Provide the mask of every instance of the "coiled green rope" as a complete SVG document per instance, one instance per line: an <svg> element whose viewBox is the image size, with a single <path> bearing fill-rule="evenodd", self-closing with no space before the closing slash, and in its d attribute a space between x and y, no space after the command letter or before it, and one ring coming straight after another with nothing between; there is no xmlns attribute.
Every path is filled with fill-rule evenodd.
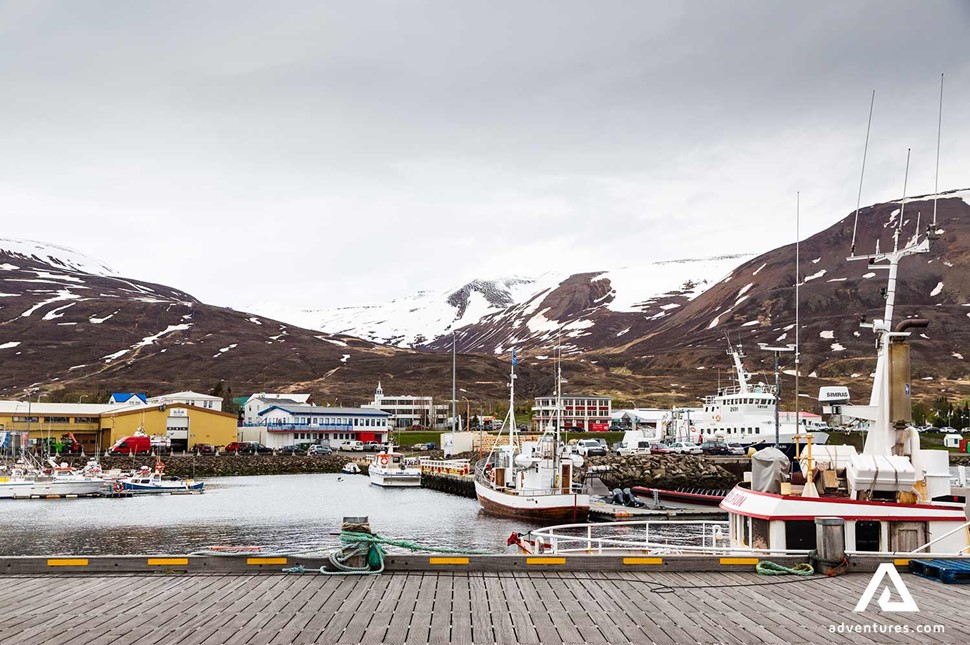
<svg viewBox="0 0 970 645"><path fill-rule="evenodd" d="M810 576L814 575L815 571L811 564L805 563L800 563L793 568L789 568L769 561L759 561L756 566L756 573L763 575L786 575L791 574L801 576Z"/></svg>

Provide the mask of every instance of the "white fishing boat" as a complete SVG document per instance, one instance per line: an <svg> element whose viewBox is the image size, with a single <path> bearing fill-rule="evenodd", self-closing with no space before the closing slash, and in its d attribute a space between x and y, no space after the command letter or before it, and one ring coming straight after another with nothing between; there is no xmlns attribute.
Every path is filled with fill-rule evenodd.
<svg viewBox="0 0 970 645"><path fill-rule="evenodd" d="M583 459L578 455L564 454L567 448L560 439L560 427L561 411L557 413L555 427L547 428L538 442L520 442L517 438L514 410L514 388L516 359L513 351L510 375L510 400L509 411L489 455L477 465L475 477L475 491L480 504L487 513L498 516L542 521L585 520L589 514L590 497L579 484L573 482L573 470L583 465ZM561 394L561 378L557 370L557 409ZM507 442L502 443L502 430L507 430Z"/></svg>
<svg viewBox="0 0 970 645"><path fill-rule="evenodd" d="M664 423L666 434L679 441L721 440L746 446L774 445L776 437L776 407L778 392L777 386L758 379L744 368L743 360L745 356L742 347L729 345L727 352L732 358L736 384L719 389L715 395L706 396L703 400L703 407L674 409ZM778 420L778 444L792 445L795 435L813 434L813 445L822 445L828 440L827 425L817 416L781 411Z"/></svg>
<svg viewBox="0 0 970 645"><path fill-rule="evenodd" d="M155 465L154 469L144 466L132 476L116 480L112 485L112 491L118 493L123 492L135 494L152 494L193 492L200 493L204 491L204 482L199 482L192 480L184 480L177 478L164 478L164 472L165 464L159 461Z"/></svg>
<svg viewBox="0 0 970 645"><path fill-rule="evenodd" d="M368 469L371 484L383 487L421 487L421 468L415 465L408 464L403 454L395 452L393 443L389 443L386 449L372 457Z"/></svg>
<svg viewBox="0 0 970 645"><path fill-rule="evenodd" d="M347 462L341 467L341 472L345 474L362 474L361 468L360 468L357 463L353 462Z"/></svg>

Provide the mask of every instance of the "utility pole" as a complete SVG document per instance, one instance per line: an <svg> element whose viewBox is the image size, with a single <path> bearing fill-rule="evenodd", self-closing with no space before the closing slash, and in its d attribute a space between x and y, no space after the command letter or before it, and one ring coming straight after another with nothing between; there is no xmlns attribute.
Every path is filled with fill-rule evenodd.
<svg viewBox="0 0 970 645"><path fill-rule="evenodd" d="M453 369L451 406L452 426L452 431L453 433L457 431L456 407L456 343L457 343L455 330L453 330Z"/></svg>

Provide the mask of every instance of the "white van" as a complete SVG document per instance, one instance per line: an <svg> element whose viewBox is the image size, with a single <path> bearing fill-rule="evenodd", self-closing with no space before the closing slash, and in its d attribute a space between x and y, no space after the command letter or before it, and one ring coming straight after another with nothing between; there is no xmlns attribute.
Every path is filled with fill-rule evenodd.
<svg viewBox="0 0 970 645"><path fill-rule="evenodd" d="M651 445L658 442L652 440L642 439L638 439L630 442L625 441L620 443L616 451L617 455L622 456L645 455L651 454Z"/></svg>
<svg viewBox="0 0 970 645"><path fill-rule="evenodd" d="M342 451L355 451L364 452L364 445L362 441L356 440L330 440L330 449Z"/></svg>

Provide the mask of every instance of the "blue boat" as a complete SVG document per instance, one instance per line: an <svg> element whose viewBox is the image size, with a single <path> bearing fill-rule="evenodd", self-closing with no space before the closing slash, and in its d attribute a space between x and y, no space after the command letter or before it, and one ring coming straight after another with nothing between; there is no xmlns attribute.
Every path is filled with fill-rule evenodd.
<svg viewBox="0 0 970 645"><path fill-rule="evenodd" d="M199 482L192 480L184 480L177 478L164 478L164 463L158 462L153 470L146 466L142 467L138 472L127 478L117 480L114 485L114 491L119 492L128 492L136 494L183 493L201 493L204 489L204 482Z"/></svg>

